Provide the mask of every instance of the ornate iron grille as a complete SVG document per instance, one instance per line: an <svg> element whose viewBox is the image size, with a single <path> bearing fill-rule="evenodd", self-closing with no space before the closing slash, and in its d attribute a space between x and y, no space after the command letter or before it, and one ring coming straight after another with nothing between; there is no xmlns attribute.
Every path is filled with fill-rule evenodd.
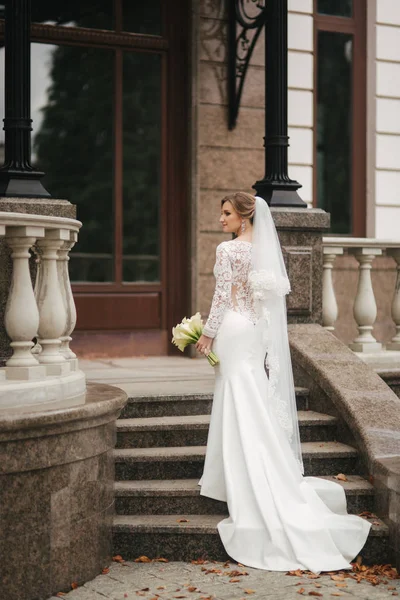
<svg viewBox="0 0 400 600"><path fill-rule="evenodd" d="M246 75L250 60L255 46L265 22L266 15L265 6L265 0L228 0L228 107L229 105L228 121L229 129L233 129L236 124Z"/></svg>

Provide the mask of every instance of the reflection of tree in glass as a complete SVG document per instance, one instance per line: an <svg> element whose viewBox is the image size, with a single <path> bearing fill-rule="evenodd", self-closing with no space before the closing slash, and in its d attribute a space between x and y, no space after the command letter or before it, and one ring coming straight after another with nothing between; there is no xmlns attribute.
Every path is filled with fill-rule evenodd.
<svg viewBox="0 0 400 600"><path fill-rule="evenodd" d="M325 32L318 32L318 108L317 119L318 137L317 142L318 164L318 205L331 213L331 230L335 233L351 233L351 159L352 137L352 65L350 52L351 36L344 34Z"/></svg>
<svg viewBox="0 0 400 600"><path fill-rule="evenodd" d="M113 0L68 0L68 3L64 0L35 0L32 4L32 12L31 16L32 22L44 22L48 21L52 22L56 25L63 25L71 23L75 26L102 29L113 29Z"/></svg>
<svg viewBox="0 0 400 600"><path fill-rule="evenodd" d="M44 184L54 197L66 198L78 206L78 217L84 224L76 248L77 252L111 254L113 250L113 221L112 217L113 177L113 52L101 49L60 46L54 49L50 70L51 85L48 90L48 103L43 109L43 121L35 137L35 151L37 158L37 166L46 173ZM71 276L72 280L109 281L112 277L112 260L92 261L87 265L88 269L83 272L84 262L71 259Z"/></svg>
<svg viewBox="0 0 400 600"><path fill-rule="evenodd" d="M351 17L353 8L353 0L318 0L317 8L317 12L321 14L333 15L338 16Z"/></svg>
<svg viewBox="0 0 400 600"><path fill-rule="evenodd" d="M123 203L124 210L123 239L124 266L123 277L125 281L147 280L152 281L159 279L159 267L157 259L159 252L160 154L161 120L160 97L160 55L125 52L124 57L123 82ZM129 260L129 256L148 255L154 259Z"/></svg>

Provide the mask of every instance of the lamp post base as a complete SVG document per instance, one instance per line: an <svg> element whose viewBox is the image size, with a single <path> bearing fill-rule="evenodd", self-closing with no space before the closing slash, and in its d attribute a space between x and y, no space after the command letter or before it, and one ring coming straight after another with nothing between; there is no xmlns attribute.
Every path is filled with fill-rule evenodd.
<svg viewBox="0 0 400 600"><path fill-rule="evenodd" d="M26 173L21 176L9 171L0 171L0 202L2 197L46 198L51 198L50 193L45 189L40 180L43 175L41 172L33 171L30 174Z"/></svg>
<svg viewBox="0 0 400 600"><path fill-rule="evenodd" d="M256 191L257 196L261 197L267 202L270 207L278 206L283 207L288 207L307 208L307 204L303 201L297 192L297 188L301 187L298 183L293 181L293 187L287 184L281 187L278 187L270 182L263 180L259 180L252 186Z"/></svg>

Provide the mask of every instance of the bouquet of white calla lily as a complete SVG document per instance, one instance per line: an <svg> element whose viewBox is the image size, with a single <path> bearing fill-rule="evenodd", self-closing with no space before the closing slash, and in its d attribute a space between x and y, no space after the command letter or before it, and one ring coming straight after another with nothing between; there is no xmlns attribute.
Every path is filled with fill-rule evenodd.
<svg viewBox="0 0 400 600"><path fill-rule="evenodd" d="M189 318L184 317L181 323L177 324L172 330L172 342L182 353L188 345L197 343L202 334L204 325L199 312L196 313L196 314ZM219 358L212 352L208 352L207 358L211 366L215 367L219 362Z"/></svg>

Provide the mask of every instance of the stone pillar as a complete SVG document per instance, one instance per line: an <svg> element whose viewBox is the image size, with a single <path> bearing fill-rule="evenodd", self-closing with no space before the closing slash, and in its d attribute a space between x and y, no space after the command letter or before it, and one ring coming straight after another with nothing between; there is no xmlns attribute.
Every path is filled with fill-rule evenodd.
<svg viewBox="0 0 400 600"><path fill-rule="evenodd" d="M330 221L330 215L321 209L314 209L270 207L278 233L292 291L287 298L288 323L315 323L322 324L322 291L323 269L323 254L322 237L329 231Z"/></svg>

